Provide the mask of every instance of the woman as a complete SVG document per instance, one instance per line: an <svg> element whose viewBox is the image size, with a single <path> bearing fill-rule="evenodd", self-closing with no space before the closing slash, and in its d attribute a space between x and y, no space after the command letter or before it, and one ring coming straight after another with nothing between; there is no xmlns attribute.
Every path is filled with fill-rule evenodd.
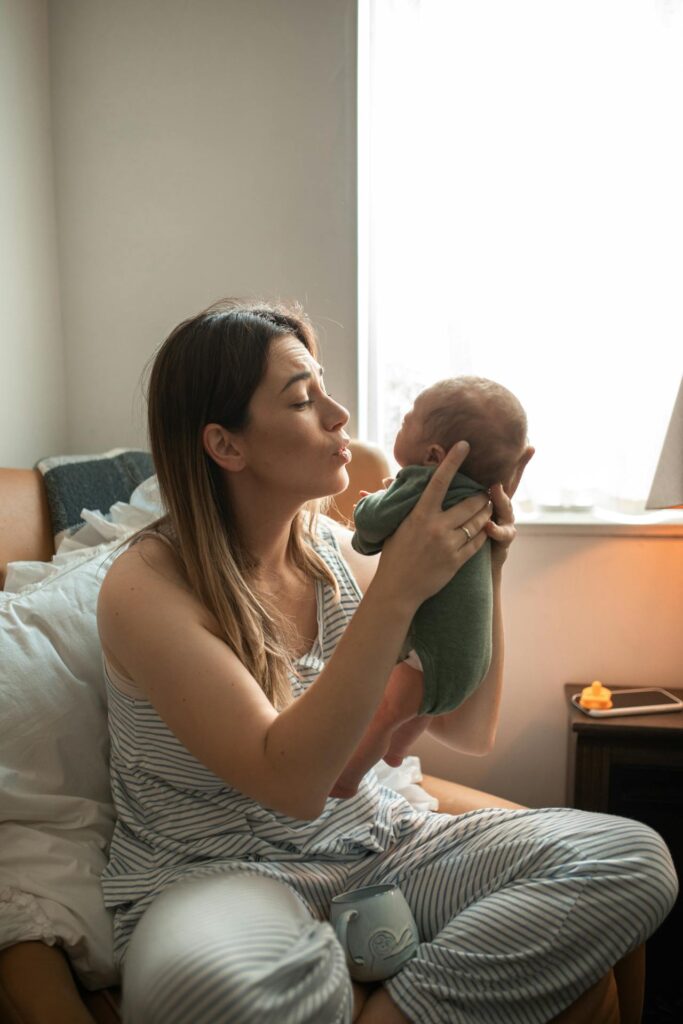
<svg viewBox="0 0 683 1024"><path fill-rule="evenodd" d="M187 320L172 332L155 359L149 386L150 441L167 516L117 558L102 587L97 617L109 680L112 784L119 817L103 882L106 903L116 910L116 950L123 963L125 1019L136 1022L360 1022L548 1021L656 928L675 899L676 879L665 846L656 834L636 822L566 810L518 811L486 810L456 817L415 812L368 773L354 798L327 798L379 705L389 676L395 661L413 614L490 538L494 541L494 651L487 679L464 706L434 722L441 740L473 754L490 749L495 730L502 676L501 569L514 534L511 503L500 487L442 512L441 500L468 447L460 442L446 456L418 504L375 560L354 553L348 532L311 512L312 503L347 487L348 412L326 392L310 324L292 310L224 305ZM397 881L412 908L423 940L415 957L392 979L371 991L350 984L341 949L326 921L333 894L377 881Z"/></svg>

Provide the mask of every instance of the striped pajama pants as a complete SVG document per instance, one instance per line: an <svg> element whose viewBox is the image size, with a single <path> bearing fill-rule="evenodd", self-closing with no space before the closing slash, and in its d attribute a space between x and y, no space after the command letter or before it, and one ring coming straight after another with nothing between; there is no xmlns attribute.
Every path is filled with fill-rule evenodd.
<svg viewBox="0 0 683 1024"><path fill-rule="evenodd" d="M557 808L514 811L491 808L459 816L427 815L417 830L412 825L389 850L344 860L217 864L171 885L150 904L131 937L123 967L124 1022L132 1024L349 1024L352 1011L352 990L342 950L327 919L331 897L346 889L382 882L397 882L413 911L421 939L416 955L385 986L408 1020L425 1024L540 1024L553 1018L603 975L611 965L650 936L671 909L677 893L677 881L669 853L660 837L645 825L618 817Z"/></svg>

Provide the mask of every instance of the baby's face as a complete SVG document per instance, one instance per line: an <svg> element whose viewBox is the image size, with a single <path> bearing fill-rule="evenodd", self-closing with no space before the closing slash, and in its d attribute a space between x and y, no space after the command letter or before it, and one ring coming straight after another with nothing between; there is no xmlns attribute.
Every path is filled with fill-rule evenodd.
<svg viewBox="0 0 683 1024"><path fill-rule="evenodd" d="M425 422L434 405L434 400L426 391L417 396L412 408L405 415L395 441L393 454L396 461L401 467L426 464L428 459L430 441L426 436Z"/></svg>

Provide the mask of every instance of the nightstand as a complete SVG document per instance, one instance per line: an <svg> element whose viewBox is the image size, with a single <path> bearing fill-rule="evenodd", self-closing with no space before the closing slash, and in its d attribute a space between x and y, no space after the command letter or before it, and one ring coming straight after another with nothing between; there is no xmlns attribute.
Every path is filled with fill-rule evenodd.
<svg viewBox="0 0 683 1024"><path fill-rule="evenodd" d="M683 883L683 712L596 719L585 715L570 703L570 697L588 683L564 685L569 721L567 802L569 806L633 818L651 826L663 837L670 849L679 877ZM683 902L680 895L672 912L647 945L646 997L643 1024L659 1024L683 1020L683 985L680 974L680 952L683 947ZM666 688L683 698L683 689Z"/></svg>

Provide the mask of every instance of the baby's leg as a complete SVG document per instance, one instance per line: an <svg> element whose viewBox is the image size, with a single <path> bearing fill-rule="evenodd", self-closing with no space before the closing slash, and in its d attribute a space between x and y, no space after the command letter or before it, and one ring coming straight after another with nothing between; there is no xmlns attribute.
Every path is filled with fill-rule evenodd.
<svg viewBox="0 0 683 1024"><path fill-rule="evenodd" d="M414 717L396 728L392 734L389 747L382 759L393 768L399 766L408 754L413 743L426 729L430 720L430 716L423 715Z"/></svg>
<svg viewBox="0 0 683 1024"><path fill-rule="evenodd" d="M334 797L348 798L355 794L362 778L372 766L385 757L392 747L393 738L399 728L412 726L421 705L423 696L423 686L422 675L401 662L393 671L388 682L383 699L359 744L330 793ZM420 719L420 728L414 732L415 737L424 730L426 719ZM401 734L400 743L404 746L410 741ZM388 761L389 764L401 763L402 757L397 761Z"/></svg>

